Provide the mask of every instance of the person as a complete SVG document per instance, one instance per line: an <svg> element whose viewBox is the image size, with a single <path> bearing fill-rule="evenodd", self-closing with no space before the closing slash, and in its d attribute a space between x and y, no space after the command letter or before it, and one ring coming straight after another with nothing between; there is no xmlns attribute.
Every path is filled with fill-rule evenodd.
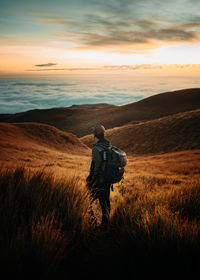
<svg viewBox="0 0 200 280"><path fill-rule="evenodd" d="M98 199L101 207L102 215L102 220L101 225L103 226L107 225L109 221L110 211L111 210L110 203L110 192L111 184L106 182L105 178L104 177L104 172L103 172L105 167L106 161L104 152L111 146L110 142L104 137L105 133L105 129L103 125L97 125L93 128L93 132L95 144L93 147L92 152L92 158L89 175L86 180L87 182L87 186L90 192L91 192L92 200L91 204L97 199ZM91 210L91 214L95 220L92 209Z"/></svg>

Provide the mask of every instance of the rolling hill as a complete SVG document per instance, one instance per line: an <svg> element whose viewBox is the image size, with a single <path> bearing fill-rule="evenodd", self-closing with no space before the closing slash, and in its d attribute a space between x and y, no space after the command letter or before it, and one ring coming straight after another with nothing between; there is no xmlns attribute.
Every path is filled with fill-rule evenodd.
<svg viewBox="0 0 200 280"><path fill-rule="evenodd" d="M49 125L44 124L32 123L16 123L12 124L8 123L0 123L0 161L6 163L4 162L9 162L13 165L15 161L28 162L41 162L44 166L44 161L45 163L61 160L65 160L59 155L70 155L70 157L75 156L81 155L86 156L90 155L90 149L79 140L75 135L61 131L54 127Z"/></svg>
<svg viewBox="0 0 200 280"><path fill-rule="evenodd" d="M112 143L125 151L129 154L156 154L188 150L196 149L200 149L200 110L194 110L188 112L180 113L148 121L137 123L139 124L131 123L127 124L123 126L110 129L106 131L106 136ZM90 147L92 147L93 143L93 138L92 134L81 138L80 137L81 141Z"/></svg>
<svg viewBox="0 0 200 280"><path fill-rule="evenodd" d="M2 230L1 235L1 247L2 273L16 275L42 279L53 278L63 279L68 275L78 278L81 272L84 277L95 275L100 265L104 268L100 276L104 277L105 273L112 276L124 275L125 271L146 279L150 274L170 280L172 275L179 279L191 278L192 272L199 273L199 263L193 259L199 254L200 234L200 202L199 198L200 190L200 98L200 89L194 89L157 95L138 102L118 107L104 104L75 106L68 108L60 108L44 110L37 110L11 115L0 115L0 178L1 194L0 221ZM91 201L86 188L86 181L89 171L93 141L93 135L87 135L80 138L68 131L72 131L80 136L90 133L90 127L98 122L103 123L107 129L106 136L112 143L127 152L129 160L123 180L119 184L115 184L110 196L112 210L108 227L98 227L102 217L98 202L93 203L94 213L98 223L97 227L91 220ZM103 266L109 262L108 269Z"/></svg>
<svg viewBox="0 0 200 280"><path fill-rule="evenodd" d="M188 89L158 94L134 103L122 106L109 106L104 104L88 106L75 106L66 108L40 109L19 113L13 115L3 116L2 120L12 123L23 122L34 122L52 125L63 131L71 132L79 137L89 134L91 127L98 123L102 123L107 128L113 128L118 126L122 126L130 122L138 123L163 117L178 113L199 109L200 109L200 88L195 89Z"/></svg>

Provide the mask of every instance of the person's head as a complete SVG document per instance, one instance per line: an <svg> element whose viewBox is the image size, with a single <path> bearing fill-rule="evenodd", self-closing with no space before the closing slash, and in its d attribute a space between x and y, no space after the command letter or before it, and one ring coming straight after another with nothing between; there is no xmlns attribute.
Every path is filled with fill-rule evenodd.
<svg viewBox="0 0 200 280"><path fill-rule="evenodd" d="M96 125L93 129L93 133L94 137L98 140L100 140L104 138L105 130L104 126L102 125Z"/></svg>

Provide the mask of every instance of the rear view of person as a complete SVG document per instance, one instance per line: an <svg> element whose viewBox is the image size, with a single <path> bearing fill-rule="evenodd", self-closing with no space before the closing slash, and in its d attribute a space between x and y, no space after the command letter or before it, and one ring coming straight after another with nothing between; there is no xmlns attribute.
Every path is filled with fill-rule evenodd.
<svg viewBox="0 0 200 280"><path fill-rule="evenodd" d="M90 190L93 199L92 202L98 198L101 206L102 214L102 225L106 225L109 221L110 210L110 190L112 185L121 181L124 177L125 167L128 161L127 157L125 152L116 147L111 145L109 141L104 137L105 129L102 125L98 125L93 128L94 139L96 143L93 147L92 152L92 160L90 169L90 173L86 180L89 191ZM94 214L91 208L91 214L94 219Z"/></svg>
<svg viewBox="0 0 200 280"><path fill-rule="evenodd" d="M107 225L109 221L110 209L111 211L110 202L110 189L112 184L106 180L104 173L106 162L106 155L105 151L110 150L108 149L112 147L111 146L110 142L106 139L104 137L105 132L105 128L101 125L98 125L93 128L93 131L95 143L92 150L92 158L89 176L86 178L88 189L90 190L92 197L92 202L98 199L100 203L102 212L102 225Z"/></svg>

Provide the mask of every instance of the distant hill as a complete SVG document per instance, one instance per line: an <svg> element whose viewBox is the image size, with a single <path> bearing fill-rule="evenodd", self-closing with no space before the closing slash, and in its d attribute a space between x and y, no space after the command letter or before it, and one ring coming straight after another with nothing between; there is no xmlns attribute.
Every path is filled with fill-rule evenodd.
<svg viewBox="0 0 200 280"><path fill-rule="evenodd" d="M15 124L5 123L0 123L0 154L1 160L4 159L6 160L8 154L13 157L13 160L15 160L15 154L21 153L22 158L26 152L31 156L29 157L36 156L41 158L50 150L56 152L68 153L71 154L76 155L80 154L85 155L89 155L90 151L88 147L81 142L75 135L61 131L54 127L49 125L44 124L32 123L19 123Z"/></svg>
<svg viewBox="0 0 200 280"><path fill-rule="evenodd" d="M92 109L107 108L105 107L113 108L117 106L113 105L112 105L104 103L101 103L97 104L87 104L77 105L73 105L70 107L68 108L72 108L85 109Z"/></svg>
<svg viewBox="0 0 200 280"><path fill-rule="evenodd" d="M200 88L188 89L158 94L134 103L122 106L115 106L104 104L100 106L96 105L91 105L75 106L67 108L57 108L41 110L33 110L4 117L3 120L9 122L32 122L45 123L56 127L61 130L73 133L80 137L89 134L91 127L98 123L102 123L107 128L113 128L118 126L122 126L130 122L138 123L142 121L151 120L174 114L193 110L200 109Z"/></svg>
<svg viewBox="0 0 200 280"><path fill-rule="evenodd" d="M194 110L188 112L180 113L148 121L137 123L139 124L130 123L123 126L110 129L106 131L106 136L112 143L125 151L129 154L157 154L170 152L187 150L196 149L200 149L200 110ZM84 137L80 138L82 142L92 148L93 142L93 135L89 135Z"/></svg>

